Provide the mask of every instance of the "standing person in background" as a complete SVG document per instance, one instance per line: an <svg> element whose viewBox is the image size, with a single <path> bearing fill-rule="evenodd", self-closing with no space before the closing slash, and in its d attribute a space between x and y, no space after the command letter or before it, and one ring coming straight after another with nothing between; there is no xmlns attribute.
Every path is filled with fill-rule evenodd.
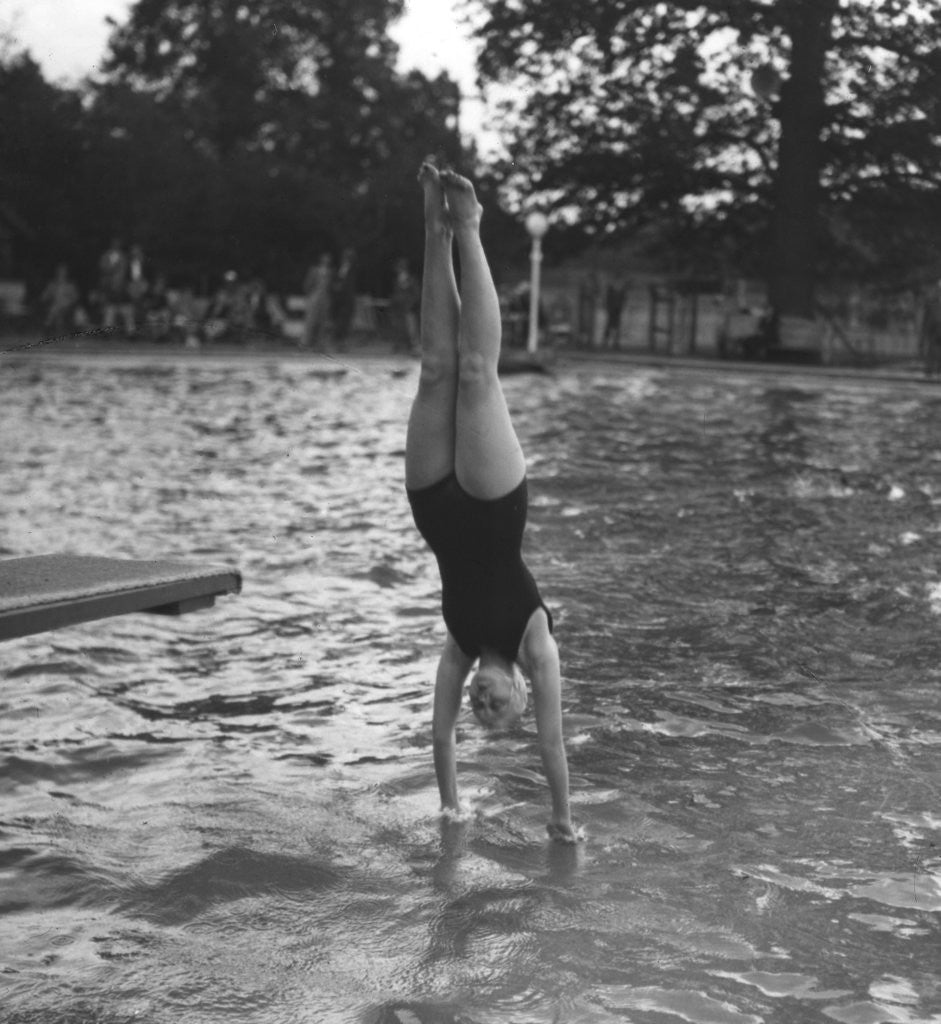
<svg viewBox="0 0 941 1024"><path fill-rule="evenodd" d="M132 335L134 326L127 292L128 276L128 259L120 240L115 237L99 262L99 286L102 309L102 327L109 331L114 331L119 315L124 321L125 330Z"/></svg>
<svg viewBox="0 0 941 1024"><path fill-rule="evenodd" d="M410 271L408 261L401 257L396 263L396 277L390 301L390 310L393 335L392 344L394 353L414 354L417 350L418 324L418 311L420 296L418 283Z"/></svg>
<svg viewBox="0 0 941 1024"><path fill-rule="evenodd" d="M331 312L335 343L340 350L344 349L348 338L355 308L355 251L347 246L343 251L338 269L332 285L331 296Z"/></svg>
<svg viewBox="0 0 941 1024"><path fill-rule="evenodd" d="M301 347L320 349L327 352L330 311L331 290L333 275L333 260L329 253L324 253L318 262L310 267L304 281L304 292L306 299L305 319L301 341Z"/></svg>
<svg viewBox="0 0 941 1024"><path fill-rule="evenodd" d="M579 303L578 342L582 347L593 348L595 341L595 329L596 311L599 286L597 275L592 271L583 278L579 287Z"/></svg>
<svg viewBox="0 0 941 1024"><path fill-rule="evenodd" d="M919 350L922 355L925 375L929 377L941 376L941 279L938 279L928 290L925 296L919 335Z"/></svg>
<svg viewBox="0 0 941 1024"><path fill-rule="evenodd" d="M128 260L127 279L127 296L130 312L128 320L132 334L136 333L139 326L144 322L146 315L145 301L149 288L143 251L140 245L135 244L131 248Z"/></svg>
<svg viewBox="0 0 941 1024"><path fill-rule="evenodd" d="M58 337L68 333L74 327L74 318L79 297L78 289L71 279L66 264L59 264L53 278L42 292L41 299L46 308L44 319L44 337L49 338Z"/></svg>
<svg viewBox="0 0 941 1024"><path fill-rule="evenodd" d="M602 343L602 347L616 349L620 347L621 318L628 288L627 282L611 280L606 287L605 302L606 319Z"/></svg>

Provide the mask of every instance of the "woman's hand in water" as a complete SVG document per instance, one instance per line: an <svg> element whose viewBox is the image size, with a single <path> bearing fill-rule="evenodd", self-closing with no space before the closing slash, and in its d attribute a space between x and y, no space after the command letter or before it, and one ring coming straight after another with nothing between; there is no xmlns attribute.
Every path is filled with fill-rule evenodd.
<svg viewBox="0 0 941 1024"><path fill-rule="evenodd" d="M443 806L440 813L441 819L445 822L452 824L459 823L465 823L471 821L475 816L472 809L466 809L459 804L452 807L448 806Z"/></svg>
<svg viewBox="0 0 941 1024"><path fill-rule="evenodd" d="M547 826L547 833L552 841L565 844L573 844L577 843L580 837L575 831L570 822L558 822L552 821Z"/></svg>

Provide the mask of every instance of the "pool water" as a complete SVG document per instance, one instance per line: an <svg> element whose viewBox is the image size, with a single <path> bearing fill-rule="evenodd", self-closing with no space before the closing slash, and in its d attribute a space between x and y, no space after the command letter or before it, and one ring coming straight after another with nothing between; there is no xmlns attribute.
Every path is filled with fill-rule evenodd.
<svg viewBox="0 0 941 1024"><path fill-rule="evenodd" d="M412 527L402 487L403 432L417 368L390 361L19 356L2 365L0 555L67 551L222 562L243 570L244 593L182 619L132 615L6 643L0 654L0 1021L45 1024L304 1022L381 1024L688 1021L703 1024L941 1022L941 392L928 386L784 375L591 365L504 382L529 463L531 506L526 556L554 613L563 660L566 731L575 817L587 838L574 850L545 841L548 804L531 714L507 736L482 733L466 710L459 731L459 780L475 817L463 825L439 821L430 742L431 681L442 636L435 565Z"/></svg>

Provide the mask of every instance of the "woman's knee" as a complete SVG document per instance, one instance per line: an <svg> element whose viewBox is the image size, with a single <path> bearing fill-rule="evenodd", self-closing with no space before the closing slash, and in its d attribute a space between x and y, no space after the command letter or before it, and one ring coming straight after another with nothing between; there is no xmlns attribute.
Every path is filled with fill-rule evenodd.
<svg viewBox="0 0 941 1024"><path fill-rule="evenodd" d="M447 353L427 352L422 355L419 379L419 387L426 389L436 389L442 387L454 387L457 375L457 367L456 360L453 354Z"/></svg>
<svg viewBox="0 0 941 1024"><path fill-rule="evenodd" d="M486 390L498 383L497 367L494 361L475 351L460 352L459 361L459 381L462 388L478 390Z"/></svg>

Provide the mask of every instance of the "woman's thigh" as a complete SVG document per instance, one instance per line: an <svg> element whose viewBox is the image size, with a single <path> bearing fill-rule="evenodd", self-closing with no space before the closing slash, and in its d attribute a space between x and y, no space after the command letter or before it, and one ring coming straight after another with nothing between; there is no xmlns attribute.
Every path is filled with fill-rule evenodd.
<svg viewBox="0 0 941 1024"><path fill-rule="evenodd" d="M455 472L462 486L473 496L484 499L500 498L518 486L526 473L525 461L496 372L461 378L458 386L456 420L455 455Z"/></svg>
<svg viewBox="0 0 941 1024"><path fill-rule="evenodd" d="M423 365L417 392L412 407L407 427L405 468L406 486L414 490L434 484L452 472L455 466L455 409L457 385L455 372L444 367L433 368Z"/></svg>

